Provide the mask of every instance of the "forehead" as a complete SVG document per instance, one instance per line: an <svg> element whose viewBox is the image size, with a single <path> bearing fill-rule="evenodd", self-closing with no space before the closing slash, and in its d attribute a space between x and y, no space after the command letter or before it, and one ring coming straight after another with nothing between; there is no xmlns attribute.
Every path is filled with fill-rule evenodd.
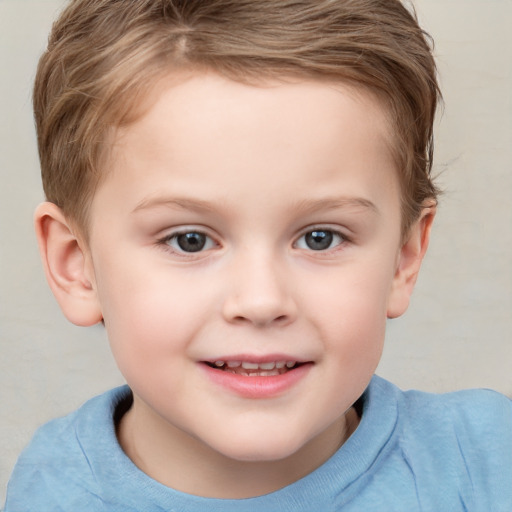
<svg viewBox="0 0 512 512"><path fill-rule="evenodd" d="M238 102L237 109L241 116L254 113L263 105L272 102L277 105L295 106L298 114L301 110L306 115L312 106L318 113L318 118L332 110L332 102L339 102L340 96L349 96L352 101L359 103L359 116L363 122L369 115L373 118L386 142L393 146L393 131L391 118L386 97L365 85L347 81L331 80L322 77L314 78L300 75L276 77L269 76L258 79L241 76L234 79L225 77L207 69L199 70L185 67L176 69L161 76L147 85L137 99L127 97L129 107L118 121L112 119L115 125L120 121L121 125L116 127L113 133L115 142L121 140L127 132L133 131L133 127L148 124L154 120L162 106L166 105L169 111L176 119L180 116L190 117L193 112L192 122L199 116L217 115L221 120L223 110ZM274 112L278 118L282 109L277 108ZM321 104L328 105L326 109L318 108ZM311 101L304 101L305 96L309 96Z"/></svg>
<svg viewBox="0 0 512 512"><path fill-rule="evenodd" d="M206 197L217 193L218 197L239 194L243 188L263 196L287 189L282 201L295 194L298 202L314 194L321 195L329 191L323 190L320 175L343 174L350 179L351 186L357 188L358 174L365 168L381 167L388 181L396 181L396 172L391 149L391 133L386 110L378 99L365 90L343 84L322 81L276 80L250 84L232 81L211 73L202 74L172 75L155 86L143 103L143 113L133 122L117 130L104 183L116 181L119 188L137 182L138 203L158 194L153 177L157 175L158 189L167 187L174 193L191 193L190 183L194 183L194 194Z"/></svg>
<svg viewBox="0 0 512 512"><path fill-rule="evenodd" d="M169 74L155 82L135 105L131 115L127 116L131 121L112 131L111 156L120 157L144 131L153 131L155 135L162 134L173 123L175 128L164 141L185 150L191 145L201 143L201 137L209 138L224 129L232 129L234 123L248 135L262 137L261 128L271 135L273 129L278 130L288 121L287 129L290 141L296 133L310 129L310 139L321 138L327 141L337 136L336 129L345 123L345 115L340 115L340 105L348 116L357 109L357 114L350 119L352 130L367 130L367 134L373 137L372 143L385 146L393 153L394 140L390 117L384 100L365 87L345 83L293 77L246 82L227 79L212 72L198 72L184 70ZM374 129L370 133L367 129L370 123ZM210 132L213 124L216 129L214 133ZM261 123L263 114L267 123Z"/></svg>

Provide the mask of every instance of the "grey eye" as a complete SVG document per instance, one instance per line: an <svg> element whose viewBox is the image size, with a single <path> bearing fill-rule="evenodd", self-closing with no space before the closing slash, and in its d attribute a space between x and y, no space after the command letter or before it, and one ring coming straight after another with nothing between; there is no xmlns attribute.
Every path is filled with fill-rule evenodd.
<svg viewBox="0 0 512 512"><path fill-rule="evenodd" d="M343 240L341 235L331 230L323 229L316 229L306 233L301 237L300 237L296 244L298 248L316 251L323 251L339 245Z"/></svg>
<svg viewBox="0 0 512 512"><path fill-rule="evenodd" d="M195 253L212 247L214 243L211 238L203 233L190 231L192 232L188 232L179 234L172 236L167 243L174 249L179 252Z"/></svg>

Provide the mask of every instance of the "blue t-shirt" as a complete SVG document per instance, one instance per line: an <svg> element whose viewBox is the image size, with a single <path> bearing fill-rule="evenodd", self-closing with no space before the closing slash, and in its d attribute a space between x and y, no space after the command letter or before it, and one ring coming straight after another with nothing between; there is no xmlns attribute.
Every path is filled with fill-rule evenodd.
<svg viewBox="0 0 512 512"><path fill-rule="evenodd" d="M259 497L238 500L208 499L182 493L158 483L139 470L124 453L117 442L115 431L115 412L131 393L127 387L118 388L91 400L71 415L53 421L39 429L31 443L20 457L9 483L5 512L97 512L101 511L124 512L255 512L327 512L332 511L355 512L512 512L512 405L510 400L496 392L480 390L437 395L413 391L403 392L387 381L374 376L362 399L362 419L356 431L327 462L304 478L278 491Z"/></svg>

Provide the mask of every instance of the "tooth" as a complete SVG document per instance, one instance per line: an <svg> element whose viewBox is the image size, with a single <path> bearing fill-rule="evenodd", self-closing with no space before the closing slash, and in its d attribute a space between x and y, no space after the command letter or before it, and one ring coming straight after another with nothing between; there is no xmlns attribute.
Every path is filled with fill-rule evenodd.
<svg viewBox="0 0 512 512"><path fill-rule="evenodd" d="M260 366L256 363L254 363L246 362L245 361L241 363L241 365L244 369L251 370L257 370L259 367Z"/></svg>
<svg viewBox="0 0 512 512"><path fill-rule="evenodd" d="M219 361L221 360L215 362L215 366L220 367L224 366L225 362L224 364L224 361Z"/></svg>
<svg viewBox="0 0 512 512"><path fill-rule="evenodd" d="M275 367L278 369L281 369L285 367L286 363L284 361L280 361L275 363Z"/></svg>
<svg viewBox="0 0 512 512"><path fill-rule="evenodd" d="M235 368L241 366L241 361L228 361L227 364L228 367L231 368Z"/></svg>
<svg viewBox="0 0 512 512"><path fill-rule="evenodd" d="M273 370L276 366L275 362L268 362L270 363L265 363L259 364L259 368L263 370Z"/></svg>
<svg viewBox="0 0 512 512"><path fill-rule="evenodd" d="M286 362L286 364L287 369L288 368L293 368L291 367L295 366L296 362L294 361L290 361Z"/></svg>

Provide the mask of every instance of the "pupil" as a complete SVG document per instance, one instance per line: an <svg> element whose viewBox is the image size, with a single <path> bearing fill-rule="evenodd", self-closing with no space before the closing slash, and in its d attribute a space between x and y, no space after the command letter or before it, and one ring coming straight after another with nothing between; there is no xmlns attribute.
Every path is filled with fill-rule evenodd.
<svg viewBox="0 0 512 512"><path fill-rule="evenodd" d="M332 232L328 231L313 231L305 235L305 240L308 247L313 250L324 250L330 247L333 240L333 236Z"/></svg>
<svg viewBox="0 0 512 512"><path fill-rule="evenodd" d="M181 250L188 252L197 252L203 249L205 245L206 241L206 235L199 233L192 232L183 234L177 236L177 242Z"/></svg>

